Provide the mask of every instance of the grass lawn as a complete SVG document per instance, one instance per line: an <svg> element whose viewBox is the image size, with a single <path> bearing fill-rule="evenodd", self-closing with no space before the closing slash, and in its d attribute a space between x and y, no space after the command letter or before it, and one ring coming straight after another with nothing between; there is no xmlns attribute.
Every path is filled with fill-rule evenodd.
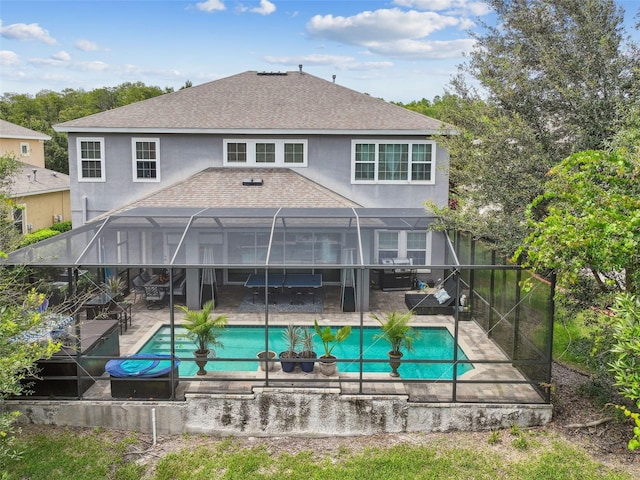
<svg viewBox="0 0 640 480"><path fill-rule="evenodd" d="M634 476L629 473L609 468L590 458L585 451L546 429L520 430L516 428L494 432L391 436L321 439L294 439L287 437L280 439L223 439L201 436L172 437L163 439L154 447L134 434L84 429L66 429L50 427L26 427L19 440L24 456L4 466L5 480L99 479L127 480L270 479L404 479L501 479L552 480L575 479L631 480Z"/></svg>

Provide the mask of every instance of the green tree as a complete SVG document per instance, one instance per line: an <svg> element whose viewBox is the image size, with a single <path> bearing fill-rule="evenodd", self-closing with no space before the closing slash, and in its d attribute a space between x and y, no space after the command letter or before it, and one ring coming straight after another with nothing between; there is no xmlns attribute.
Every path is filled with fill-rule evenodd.
<svg viewBox="0 0 640 480"><path fill-rule="evenodd" d="M624 35L622 10L611 0L489 0L488 3L497 14L496 27L484 24L483 32L474 35L476 44L467 62L460 67L461 74L450 83L456 98L443 118L458 127L459 135L443 138L451 153L451 176L455 210L443 212L446 225L467 230L480 237L496 241L502 250L511 254L528 232L525 220L525 206L543 192L546 172L574 152L591 149L603 149L612 138L629 106L638 83L639 61L634 45ZM470 77L478 87L473 87L464 79Z"/></svg>
<svg viewBox="0 0 640 480"><path fill-rule="evenodd" d="M635 412L624 406L619 407L624 411L625 415L634 421L633 436L627 445L630 450L640 449L640 297L628 294L617 297L614 309L615 319L613 335L614 343L611 350L616 359L608 365L615 378L615 384L619 389L621 394L633 402L637 408Z"/></svg>
<svg viewBox="0 0 640 480"><path fill-rule="evenodd" d="M13 154L0 156L0 252L13 250L18 244L20 236L13 224L13 211L15 204L9 199L7 194L10 190L19 167L18 161Z"/></svg>
<svg viewBox="0 0 640 480"><path fill-rule="evenodd" d="M23 274L20 268L11 269L0 267L0 403L9 396L22 394L24 390L23 378L35 372L35 361L53 354L59 346L50 341L43 344L29 342L22 336L24 332L37 327L42 323L43 317L37 308L42 302L43 296L33 292L26 294L26 289L22 284ZM4 251L13 250L19 238L13 225L7 218L13 209L7 195L13 176L17 170L18 161L10 156L2 156L0 160L0 257L4 256ZM18 455L12 445L16 430L13 425L16 414L12 412L0 414L0 472L5 457Z"/></svg>
<svg viewBox="0 0 640 480"><path fill-rule="evenodd" d="M524 259L524 264L535 267L556 270L568 284L578 280L584 271L589 271L603 290L609 289L608 283L619 289L625 289L631 292L637 291L640 286L640 157L632 155L623 155L618 152L588 151L572 155L550 170L544 194L536 198L528 208L528 217L532 231L515 255ZM617 280L617 272L625 272L623 280Z"/></svg>
<svg viewBox="0 0 640 480"><path fill-rule="evenodd" d="M519 115L507 111L478 97L457 97L456 103L449 108L446 120L458 128L458 135L442 137L441 141L447 145L451 156L449 177L450 181L450 208L439 209L431 203L427 206L443 218L444 225L448 228L471 232L476 237L494 242L498 249L511 256L528 232L524 217L527 203L543 192L541 180L552 165L549 158L543 151L535 133Z"/></svg>
<svg viewBox="0 0 640 480"><path fill-rule="evenodd" d="M629 101L628 93L638 79L636 68L639 60L629 54L623 32L624 11L611 0L489 0L488 3L498 15L499 27L486 27L486 32L474 36L477 42L465 70L478 80L487 91L489 99L496 102L501 108L519 115L535 130L545 151L559 160L576 151L595 149L601 149L614 132L621 112Z"/></svg>
<svg viewBox="0 0 640 480"><path fill-rule="evenodd" d="M135 83L124 83L116 87L104 87L87 92L83 90L66 89L59 93L48 90L41 91L34 96L26 94L6 93L0 97L0 117L14 123L49 135L52 139L45 143L45 166L50 169L68 174L68 144L67 135L53 130L53 125L150 98L166 93L170 93L172 89L145 85L141 82Z"/></svg>

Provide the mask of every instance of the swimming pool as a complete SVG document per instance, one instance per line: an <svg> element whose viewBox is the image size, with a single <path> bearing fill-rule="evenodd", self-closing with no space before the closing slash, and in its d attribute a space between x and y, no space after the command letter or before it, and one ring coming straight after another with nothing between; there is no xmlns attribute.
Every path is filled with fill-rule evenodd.
<svg viewBox="0 0 640 480"><path fill-rule="evenodd" d="M264 350L264 327L242 326L225 327L220 339L225 347L216 349L216 356L220 358L254 358L259 351ZM414 343L415 351L404 355L403 360L421 359L428 360L453 360L454 339L446 327L415 328L422 334ZM453 369L452 364L442 363L422 363L418 364L404 363L399 367L399 372L403 378L452 380ZM377 327L364 327L364 359L387 359L389 347L387 342L380 339L374 341L374 336L381 331ZM170 354L170 325L160 327L138 353ZM258 361L235 361L216 360L207 362L206 371L255 371L258 367ZM359 356L360 346L359 329L354 329L348 339L335 347L332 353L340 359L353 359ZM179 358L192 358L195 347L193 342L185 336L186 330L181 327L175 327L175 355ZM278 353L286 348L282 336L283 327L269 327L269 349ZM181 377L195 376L198 368L193 361L183 361L179 366L179 373ZM390 366L385 362L364 364L364 372L390 372ZM359 372L359 361L338 363L339 372ZM459 364L457 371L459 376L474 368L471 364ZM314 343L315 351L321 354L322 344L316 335ZM468 360L462 349L458 347L458 359Z"/></svg>
<svg viewBox="0 0 640 480"><path fill-rule="evenodd" d="M216 349L216 356L220 358L251 358L264 348L264 327L240 326L227 326L219 339L225 347ZM424 327L415 329L420 332L420 338L414 342L414 351L403 355L403 360L446 360L453 361L453 338L446 327ZM398 370L402 378L409 378L435 380L451 380L453 373L452 363L403 363ZM380 334L380 329L375 327L364 327L364 359L388 359L389 344L383 340L374 340L375 335ZM171 347L171 327L163 324L137 353L152 353L169 354ZM230 372L243 371L255 371L258 367L258 360L220 360L214 359L207 364L206 370ZM358 358L360 351L360 340L359 329L355 328L348 339L334 347L333 354L340 359ZM180 326L175 328L175 355L179 358L193 358L194 343L185 336L186 330ZM269 327L269 349L279 353L286 348L282 336L283 327ZM178 368L181 377L195 376L198 368L194 362L183 361ZM389 372L390 368L388 362L364 363L364 372ZM357 360L350 362L340 362L337 369L341 372L359 372L360 365ZM474 368L472 364L458 364L458 376ZM316 353L322 354L322 344L316 335L314 343ZM467 356L458 346L458 360L467 360Z"/></svg>

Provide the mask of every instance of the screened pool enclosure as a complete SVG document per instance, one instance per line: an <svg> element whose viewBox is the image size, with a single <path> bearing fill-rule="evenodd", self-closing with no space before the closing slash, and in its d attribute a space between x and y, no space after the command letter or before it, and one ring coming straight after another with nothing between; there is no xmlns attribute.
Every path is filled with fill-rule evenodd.
<svg viewBox="0 0 640 480"><path fill-rule="evenodd" d="M117 213L13 253L2 262L6 265L29 265L35 271L56 269L67 273L66 300L72 299L78 290L79 272L95 272L97 290L108 276L120 274L133 297L133 280L143 271L158 277L167 274L165 293L156 311L143 298L133 303L133 324L152 319L169 327L169 355L176 359L177 346L183 339L176 332L183 314L173 306L177 301L195 311L211 298L233 326L258 322L264 329L264 351L279 349L269 331L292 323L310 329L315 319L335 331L345 324L352 327L351 340L358 339L359 348L347 358L338 357L338 373L332 376L301 373L297 365L293 374L270 368L261 369L255 356L227 357L224 348L208 361L208 375L185 376L176 368L169 368L165 377L148 379L150 391L166 380L166 399L179 400L190 389L230 392L262 386L292 387L309 386L336 387L343 393L401 393L413 401L456 402L549 403L554 285L552 279L541 279L499 257L487 247L458 232L449 233L433 228L438 220L421 209L338 208L334 209L256 208L139 208ZM401 361L405 364L439 364L447 372L432 379L404 374L401 365L399 378L367 367L389 362L385 354L372 358L364 341L366 328L378 326L371 314L383 314L389 307L402 313L412 310L415 328L446 328L452 339L449 356L434 358L427 343ZM78 370L72 380L89 386L60 397L86 398L93 383L108 385L110 378L102 368L107 361L135 354L122 339L138 333L120 328L118 352L91 354L90 362L99 366L87 374L85 348L70 349ZM76 348L82 341L83 325L102 320L91 320L75 301L63 301L55 313L72 316L76 324ZM216 368L216 364L253 361L254 368L226 370ZM246 301L257 308L251 315L242 311L239 304ZM53 372L52 380L70 379L68 373ZM181 367L196 360L180 354ZM315 350L320 351L323 345L315 338ZM162 397L152 392L139 398ZM184 279L177 293L177 278Z"/></svg>

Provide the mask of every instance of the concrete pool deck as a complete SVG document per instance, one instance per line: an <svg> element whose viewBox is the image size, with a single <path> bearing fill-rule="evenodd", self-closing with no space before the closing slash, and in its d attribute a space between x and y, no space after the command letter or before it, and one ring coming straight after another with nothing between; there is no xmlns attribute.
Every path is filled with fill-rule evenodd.
<svg viewBox="0 0 640 480"><path fill-rule="evenodd" d="M531 385L524 383L525 379L496 345L474 321L460 321L459 326L459 345L474 364L474 369L458 378L486 383L456 384L457 402L453 402L453 386L452 382L404 381L382 373L365 373L361 384L358 373L342 373L326 378L314 369L313 373L283 373L277 363L273 371L265 372L257 368L251 372L212 372L192 380L180 379L176 392L177 401L125 400L112 398L109 378L106 373L86 392L82 400L13 400L6 402L9 409L18 409L23 413L22 421L79 426L94 426L151 432L155 426L158 432L167 434L196 433L251 435L353 435L392 432L467 430L542 425L551 421L552 409ZM132 324L119 338L121 357L137 352L161 325L170 323L170 309L148 310L142 298L133 305ZM344 313L339 310L338 292L324 287L325 307L322 313L269 313L269 325L297 324L310 327L317 318L320 324L333 326L360 325L360 313ZM230 325L264 325L264 313L238 313L234 301L222 301L213 314L228 314ZM406 311L403 300L405 292L381 292L372 296L372 307L378 313L395 310ZM454 318L442 315L415 316L415 325L446 327L453 334ZM364 325L379 325L365 313ZM180 323L183 313L175 308L175 322ZM228 289L224 298L242 294ZM501 364L487 364L482 361L505 361Z"/></svg>

